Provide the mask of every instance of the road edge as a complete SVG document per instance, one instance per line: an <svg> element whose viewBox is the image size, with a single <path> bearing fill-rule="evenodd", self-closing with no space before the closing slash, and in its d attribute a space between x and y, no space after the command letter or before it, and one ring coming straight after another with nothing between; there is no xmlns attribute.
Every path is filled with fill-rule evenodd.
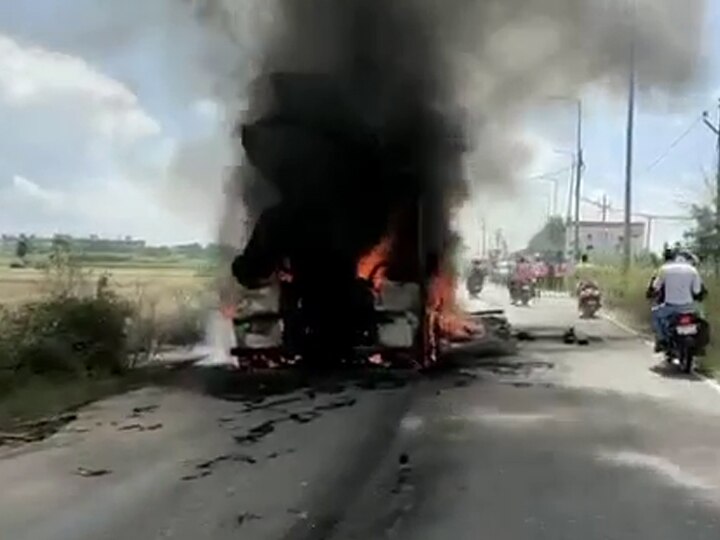
<svg viewBox="0 0 720 540"><path fill-rule="evenodd" d="M650 347L653 346L650 335L633 328L617 319L612 313L602 313L601 317L619 329L629 334L640 338L644 343ZM705 383L719 394L720 394L720 383L714 378L713 378L693 370L693 375L699 380Z"/></svg>

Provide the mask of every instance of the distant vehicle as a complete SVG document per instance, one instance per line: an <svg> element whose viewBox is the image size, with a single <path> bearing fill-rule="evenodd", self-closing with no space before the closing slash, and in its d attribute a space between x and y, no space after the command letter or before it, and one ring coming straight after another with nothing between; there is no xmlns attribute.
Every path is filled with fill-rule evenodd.
<svg viewBox="0 0 720 540"><path fill-rule="evenodd" d="M595 317L595 316L601 307L601 292L597 284L589 282L580 285L578 293L578 299L580 312L582 317L587 319Z"/></svg>
<svg viewBox="0 0 720 540"><path fill-rule="evenodd" d="M485 277L486 271L479 261L473 261L473 265L468 275L466 282L466 287L470 298L474 299L479 296L484 286Z"/></svg>
<svg viewBox="0 0 720 540"><path fill-rule="evenodd" d="M512 273L513 265L512 261L499 261L496 266L493 273L493 279L496 283L501 284L506 284L509 280Z"/></svg>
<svg viewBox="0 0 720 540"><path fill-rule="evenodd" d="M520 291L520 301L523 306L528 306L530 302L535 296L535 289L533 283L526 283L521 286Z"/></svg>
<svg viewBox="0 0 720 540"><path fill-rule="evenodd" d="M525 307L529 306L531 301L535 296L535 287L533 283L529 282L525 282L516 286L512 286L510 289L511 303L515 305L519 304Z"/></svg>

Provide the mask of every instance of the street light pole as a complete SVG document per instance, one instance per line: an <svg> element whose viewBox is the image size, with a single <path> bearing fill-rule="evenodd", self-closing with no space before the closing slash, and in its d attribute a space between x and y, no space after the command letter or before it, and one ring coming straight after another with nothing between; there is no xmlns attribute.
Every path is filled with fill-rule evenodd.
<svg viewBox="0 0 720 540"><path fill-rule="evenodd" d="M487 258L487 226L485 217L483 217L481 222L482 244L482 255L483 259Z"/></svg>
<svg viewBox="0 0 720 540"><path fill-rule="evenodd" d="M567 199L566 222L567 226L570 226L572 219L573 197L573 184L575 180L576 162L575 151L556 149L554 153L565 155L571 157L570 173L568 182ZM555 191L554 195L555 205L555 214L561 218L563 210L560 207L558 199L558 182L555 178Z"/></svg>
<svg viewBox="0 0 720 540"><path fill-rule="evenodd" d="M624 212L624 240L623 269L626 273L629 271L632 261L632 191L633 169L634 132L635 110L636 86L636 49L634 32L636 20L636 5L633 1L632 8L632 32L630 48L630 65L627 126L626 143L625 191Z"/></svg>
<svg viewBox="0 0 720 540"><path fill-rule="evenodd" d="M716 146L717 150L716 190L715 211L715 232L716 240L714 248L715 248L715 272L716 276L720 275L720 246L717 244L720 244L720 111L718 115L718 126L714 125L709 119L709 113L706 111L703 116L704 124L714 132L717 138ZM719 111L720 109L720 102L719 104Z"/></svg>
<svg viewBox="0 0 720 540"><path fill-rule="evenodd" d="M575 202L575 221L574 240L575 262L579 261L581 256L580 243L580 208L582 181L582 175L584 164L583 156L582 139L583 118L582 113L582 102L579 98L577 101L577 122L576 145L576 165Z"/></svg>
<svg viewBox="0 0 720 540"><path fill-rule="evenodd" d="M584 168L583 149L582 145L583 127L583 104L581 99L561 96L553 96L548 99L558 100L575 103L577 111L576 140L576 147L574 167L575 178L574 195L574 237L573 248L574 252L573 257L576 262L580 260L580 205L582 181L582 176ZM568 211L568 217L570 217L570 211ZM567 225L570 226L570 221Z"/></svg>
<svg viewBox="0 0 720 540"><path fill-rule="evenodd" d="M576 162L576 158L573 153L572 160L572 165L569 179L568 183L567 216L566 222L568 227L570 227L572 223L572 217L573 213L572 210L573 206L574 186L575 174Z"/></svg>

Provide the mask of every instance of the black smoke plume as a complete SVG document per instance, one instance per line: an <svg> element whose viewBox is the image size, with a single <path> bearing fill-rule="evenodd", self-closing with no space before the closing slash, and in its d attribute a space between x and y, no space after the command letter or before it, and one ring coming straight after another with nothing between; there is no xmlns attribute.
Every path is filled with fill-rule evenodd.
<svg viewBox="0 0 720 540"><path fill-rule="evenodd" d="M447 259L454 240L448 223L454 208L464 199L463 152L472 150L471 184L486 178L509 184L522 171L528 152L515 151L522 142L524 113L551 96L576 96L591 85L612 95L625 96L631 44L636 51L640 89L648 96L677 95L695 81L701 63L702 29L708 3L704 0L542 0L206 0L216 20L237 20L244 30L235 33L246 52L252 50L251 72L258 76L248 97L248 110L238 130L246 158L231 185L222 236L232 230L240 195L254 230L243 254L233 265L237 279L247 286L260 285L281 265L289 263L296 280L295 292L309 325L325 336L335 335L338 342L350 343L356 305L365 305L353 283L357 258L390 233L393 239L389 278L416 281L432 275ZM464 106L471 111L472 149L465 135Z"/></svg>
<svg viewBox="0 0 720 540"><path fill-rule="evenodd" d="M285 25L280 38L269 50L263 73L253 86L248 117L239 129L247 159L258 174L245 181L245 203L256 223L245 252L233 263L234 274L245 287L262 285L280 266L289 265L295 289L311 334L317 334L316 347L342 355L368 320L368 291L356 277L356 266L361 257L388 235L393 239L387 277L394 280L420 282L437 271L452 240L449 222L452 204L462 199L465 185L461 176L461 159L465 146L460 111L454 107L443 58L427 18L407 4L375 0L285 1L284 6ZM259 184L269 183L278 195L278 202L268 208L262 196L267 187Z"/></svg>

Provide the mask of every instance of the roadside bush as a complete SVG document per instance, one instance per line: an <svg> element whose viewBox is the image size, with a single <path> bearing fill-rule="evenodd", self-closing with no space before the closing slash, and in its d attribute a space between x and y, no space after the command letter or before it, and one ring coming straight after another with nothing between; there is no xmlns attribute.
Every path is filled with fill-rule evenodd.
<svg viewBox="0 0 720 540"><path fill-rule="evenodd" d="M205 329L207 300L205 291L192 291L178 290L173 293L169 302L166 294L162 299L156 294L151 294L145 286L137 284L131 303L132 308L127 327L128 331L127 342L130 355L130 364L134 366L149 361L166 346L191 346L203 340Z"/></svg>
<svg viewBox="0 0 720 540"><path fill-rule="evenodd" d="M205 326L205 313L198 309L186 308L176 314L165 318L160 321L159 328L159 333L163 342L169 345L182 346L190 346L196 344L202 340L204 336Z"/></svg>
<svg viewBox="0 0 720 540"><path fill-rule="evenodd" d="M97 376L122 373L127 367L125 320L132 313L131 305L103 287L93 285L92 275L73 262L66 251L56 250L50 258L44 282L44 299L0 312L0 370L6 378L10 372L16 380L36 376L60 377Z"/></svg>
<svg viewBox="0 0 720 540"><path fill-rule="evenodd" d="M647 287L653 271L653 267L635 267L625 276L616 266L598 267L593 274L602 289L605 303L611 309L616 310L631 320L629 321L645 330L650 330L650 304L645 295Z"/></svg>
<svg viewBox="0 0 720 540"><path fill-rule="evenodd" d="M125 320L129 313L129 305L110 294L97 297L76 297L54 298L26 305L12 312L6 313L3 320L2 335L3 366L6 370L11 368L17 375L65 375L69 376L81 374L89 376L121 373L126 367Z"/></svg>

